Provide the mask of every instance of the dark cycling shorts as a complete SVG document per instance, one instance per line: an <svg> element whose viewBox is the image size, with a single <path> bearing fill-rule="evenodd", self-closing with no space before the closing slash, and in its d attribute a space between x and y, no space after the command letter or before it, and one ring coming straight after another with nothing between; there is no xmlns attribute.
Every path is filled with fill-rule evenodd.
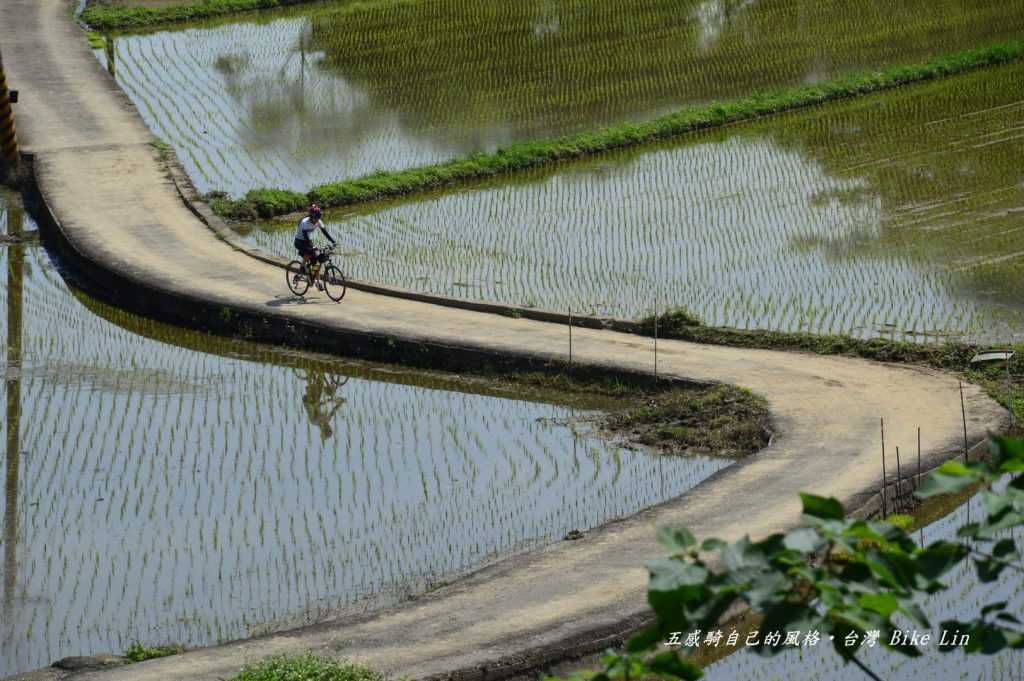
<svg viewBox="0 0 1024 681"><path fill-rule="evenodd" d="M297 238L294 241L294 247L298 250L299 254L305 257L308 255L311 259L315 254L315 250L311 241Z"/></svg>

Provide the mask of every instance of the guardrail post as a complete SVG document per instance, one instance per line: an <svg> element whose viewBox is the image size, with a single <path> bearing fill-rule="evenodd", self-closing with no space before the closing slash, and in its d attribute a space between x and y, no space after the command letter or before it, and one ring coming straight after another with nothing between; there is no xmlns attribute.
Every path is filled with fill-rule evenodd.
<svg viewBox="0 0 1024 681"><path fill-rule="evenodd" d="M20 155L17 138L10 91L7 84L2 60L0 56L0 164L9 169L16 171L20 163Z"/></svg>

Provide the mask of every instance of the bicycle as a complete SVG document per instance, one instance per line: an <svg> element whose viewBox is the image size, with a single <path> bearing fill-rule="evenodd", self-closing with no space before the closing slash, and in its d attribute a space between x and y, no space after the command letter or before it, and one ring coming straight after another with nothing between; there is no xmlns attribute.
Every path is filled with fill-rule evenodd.
<svg viewBox="0 0 1024 681"><path fill-rule="evenodd" d="M317 289L325 292L330 299L339 303L345 295L347 288L346 280L338 267L331 262L331 258L334 254L335 245L324 249L316 249L314 256L308 264L301 260L296 260L289 263L286 268L286 282L289 289L293 294L302 297L312 285L316 285Z"/></svg>

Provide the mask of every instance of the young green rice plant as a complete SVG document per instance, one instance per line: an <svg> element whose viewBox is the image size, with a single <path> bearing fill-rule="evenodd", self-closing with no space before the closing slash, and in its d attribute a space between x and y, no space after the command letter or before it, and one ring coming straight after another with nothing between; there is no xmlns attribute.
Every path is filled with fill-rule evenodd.
<svg viewBox="0 0 1024 681"><path fill-rule="evenodd" d="M598 438L582 438L548 420L571 417L573 407L501 397L449 377L387 371L289 352L269 355L266 349L160 325L110 308L66 287L46 253L35 247L24 250L23 295L16 300L7 286L0 288L0 307L23 306L20 424L3 418L3 430L19 427L22 454L19 479L0 494L5 510L11 488L19 498L17 535L0 541L18 551L14 604L0 620L0 677L40 667L67 655L175 641L190 647L296 626L373 602L390 603L430 582L468 571L485 559L559 538L575 527L588 528L682 493L728 463L700 456L671 461L672 484L662 490L649 483L662 458L641 451L618 456L616 446ZM574 517L561 510L564 497L599 498L604 490L609 503L584 506ZM335 393L346 400L331 416L331 386L349 378ZM0 248L0 265L6 272L14 249ZM0 315L0 338L11 339L7 314ZM74 333L52 334L52 328L74 329ZM412 535L407 517L418 518Z"/></svg>
<svg viewBox="0 0 1024 681"><path fill-rule="evenodd" d="M568 0L562 1L438 0L431 2L336 3L134 35L108 35L109 47L96 52L137 106L156 135L171 144L201 192L220 190L237 197L262 186L303 192L328 182L366 176L368 184L391 182L374 172L417 167L531 140L555 138L617 124L608 146L620 146L641 134L642 122L686 105L731 100L784 87L821 83L845 74L926 61L939 55L1020 37L1024 16L1014 4L995 0L922 0L845 2L841 0L737 3L714 0ZM268 212L294 211L295 195L268 189L256 197ZM537 150L528 144L512 148L504 163L514 164ZM781 95L764 95L765 112L786 105ZM499 159L473 159L484 175ZM722 104L717 114L731 114L730 104ZM425 170L423 181L429 186L434 171Z"/></svg>
<svg viewBox="0 0 1024 681"><path fill-rule="evenodd" d="M656 290L667 306L683 306L709 325L874 337L912 338L929 343L955 338L998 343L1024 334L1019 256L1024 248L1016 221L1023 206L1018 157L1024 66L1012 64L900 91L785 115L723 131L710 131L637 153L610 154L557 170L531 172L514 183L487 180L467 189L329 213L329 226L355 254L345 264L354 277L445 295L455 282L474 282L474 297L517 305L531 302L550 310L591 310L598 314L634 318L649 315ZM269 223L247 236L256 246L283 255L291 252L291 223Z"/></svg>

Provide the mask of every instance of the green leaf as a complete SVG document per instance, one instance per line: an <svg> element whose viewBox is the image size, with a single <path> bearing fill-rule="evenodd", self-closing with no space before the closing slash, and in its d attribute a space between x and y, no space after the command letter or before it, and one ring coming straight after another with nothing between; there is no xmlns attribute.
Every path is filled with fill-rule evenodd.
<svg viewBox="0 0 1024 681"><path fill-rule="evenodd" d="M957 529L957 536L967 538L973 538L977 536L981 527L979 523L968 523Z"/></svg>
<svg viewBox="0 0 1024 681"><path fill-rule="evenodd" d="M701 550L705 552L719 550L727 546L727 542L717 538L709 538L704 540L701 546Z"/></svg>
<svg viewBox="0 0 1024 681"><path fill-rule="evenodd" d="M773 607L785 601L789 591L790 583L786 576L779 572L763 572L754 577L749 587L744 590L744 595L753 609L764 609Z"/></svg>
<svg viewBox="0 0 1024 681"><path fill-rule="evenodd" d="M992 612L999 611L1005 609L1007 602L1005 601L990 604L983 607L980 612L983 615L988 614Z"/></svg>
<svg viewBox="0 0 1024 681"><path fill-rule="evenodd" d="M785 536L784 543L786 548L803 553L811 553L817 551L820 547L824 545L825 541L814 528L800 528L789 533Z"/></svg>
<svg viewBox="0 0 1024 681"><path fill-rule="evenodd" d="M657 627L649 627L638 632L629 638L626 643L626 652L635 653L649 650L655 647L665 639Z"/></svg>
<svg viewBox="0 0 1024 681"><path fill-rule="evenodd" d="M676 552L684 552L688 551L696 546L697 542L693 534L687 528L682 528L660 527L657 532L657 538L660 544L671 551Z"/></svg>
<svg viewBox="0 0 1024 681"><path fill-rule="evenodd" d="M988 518L987 523L978 533L978 538L989 539L993 539L1004 531L1024 525L1024 514L1012 510L1008 508L1000 513Z"/></svg>
<svg viewBox="0 0 1024 681"><path fill-rule="evenodd" d="M1005 559L1016 557L1015 541L1011 538L1005 538L996 543L992 550L992 555L998 558Z"/></svg>
<svg viewBox="0 0 1024 681"><path fill-rule="evenodd" d="M996 581L1001 573L1007 566L999 561L985 560L976 560L974 561L978 576L979 581L983 583L990 583Z"/></svg>
<svg viewBox="0 0 1024 681"><path fill-rule="evenodd" d="M803 505L803 513L809 516L826 520L843 520L845 516L844 510L840 502L833 498L827 498L801 492L800 495Z"/></svg>
<svg viewBox="0 0 1024 681"><path fill-rule="evenodd" d="M994 436L990 440L990 447L994 452L993 460L996 469L1000 472L1015 472L1024 471L1024 439Z"/></svg>
<svg viewBox="0 0 1024 681"><path fill-rule="evenodd" d="M933 580L938 578L966 557L966 549L958 544L945 541L936 541L919 551L913 558L914 565L919 573L927 579Z"/></svg>
<svg viewBox="0 0 1024 681"><path fill-rule="evenodd" d="M996 516L1003 512L1008 508L1012 506L1012 502L1004 495L985 490L981 494L983 505L988 516Z"/></svg>
<svg viewBox="0 0 1024 681"><path fill-rule="evenodd" d="M649 562L647 566L650 572L649 591L673 591L680 587L703 585L706 581L709 573L707 569L701 566L671 558L658 558Z"/></svg>
<svg viewBox="0 0 1024 681"><path fill-rule="evenodd" d="M929 620L920 605L912 600L903 600L899 611L905 615L910 620L921 628L926 629L931 627Z"/></svg>
<svg viewBox="0 0 1024 681"><path fill-rule="evenodd" d="M703 676L702 669L683 659L673 651L666 651L653 657L648 665L651 672L687 681L695 681Z"/></svg>
<svg viewBox="0 0 1024 681"><path fill-rule="evenodd" d="M889 616L898 609L899 605L896 597L886 591L873 594L870 593L861 595L858 599L858 603L864 608L877 613L885 617Z"/></svg>
<svg viewBox="0 0 1024 681"><path fill-rule="evenodd" d="M764 569L769 567L770 562L765 553L765 547L761 544L753 544L747 536L722 549L722 558L727 570L736 571L747 568Z"/></svg>
<svg viewBox="0 0 1024 681"><path fill-rule="evenodd" d="M958 462L948 462L936 471L928 475L921 488L915 495L921 498L927 498L944 494L953 494L962 491L976 482L978 476Z"/></svg>

